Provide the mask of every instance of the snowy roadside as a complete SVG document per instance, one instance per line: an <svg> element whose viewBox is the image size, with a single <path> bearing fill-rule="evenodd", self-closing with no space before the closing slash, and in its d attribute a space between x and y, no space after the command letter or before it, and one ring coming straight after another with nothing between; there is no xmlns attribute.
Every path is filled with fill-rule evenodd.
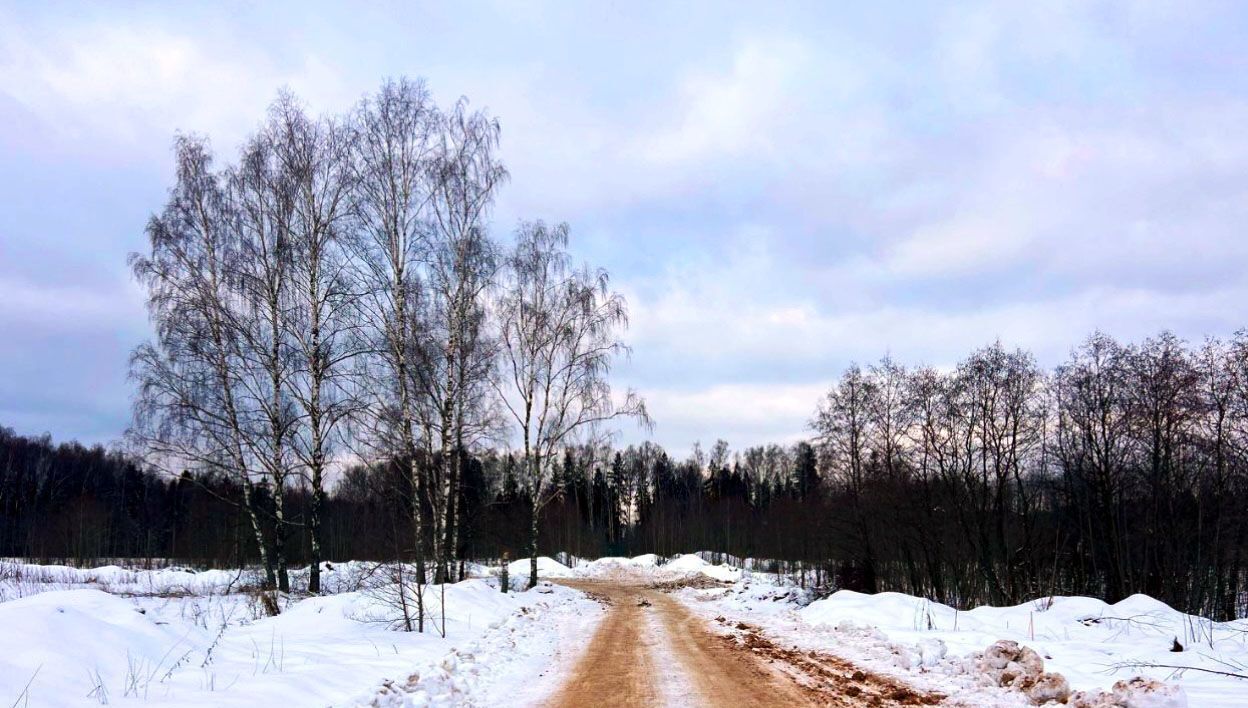
<svg viewBox="0 0 1248 708"><path fill-rule="evenodd" d="M572 590L547 585L531 591L500 594L496 578L474 578L445 586L446 638L440 637L442 587L427 587L426 603L437 616L424 633L394 631L395 609L378 587L315 597L286 597L281 615L266 617L255 593L236 592L238 572L184 570L136 571L112 567L84 570L26 565L0 582L0 597L16 598L0 604L0 705L269 705L316 706L367 703L382 685L405 686L415 671L429 688L437 685L442 670L449 684L464 689L453 705L535 702L559 683L547 666L562 666L561 653L577 652L602 614L598 605ZM341 564L327 574L337 589L358 584L347 577L366 564ZM408 704L421 706L419 689Z"/></svg>
<svg viewBox="0 0 1248 708"><path fill-rule="evenodd" d="M920 688L944 692L960 705L1024 705L1044 702L1047 696L1061 695L1062 678L1070 690L1069 706L1176 708L1183 706L1218 708L1243 705L1248 681L1194 669L1243 673L1248 664L1248 620L1220 623L1183 614L1147 596L1137 595L1112 605L1087 597L1054 597L1005 608L983 607L964 612L920 598L894 593L867 595L843 590L813 602L810 594L782 577L743 571L735 582L709 587L688 587L676 591L687 604L729 633L738 622L755 627L775 641L801 650L832 653ZM709 566L708 577L725 577L725 566ZM660 567L656 577L670 579L669 565ZM697 564L683 555L682 573ZM1194 667L1179 672L1165 665ZM1184 651L1174 652L1176 639ZM1005 682L1017 690L999 688Z"/></svg>
<svg viewBox="0 0 1248 708"><path fill-rule="evenodd" d="M835 628L807 623L800 614L800 608L810 597L799 588L774 583L774 576L760 580L755 576L747 576L728 587L708 588L690 587L676 590L676 594L694 611L705 618L713 629L727 635L742 634L743 630L758 632L776 644L803 653L812 652L833 654L869 671L892 678L923 692L941 693L949 697L945 704L955 706L1023 706L1031 704L1024 696L999 688L980 685L972 674L941 671L947 656L943 646L931 640L910 645L894 641L877 629L856 626Z"/></svg>
<svg viewBox="0 0 1248 708"><path fill-rule="evenodd" d="M487 631L461 648L451 650L439 660L420 667L401 680L387 680L374 690L348 703L383 708L438 706L464 706L537 705L560 687L577 657L583 652L604 613L600 605L579 592L544 581L532 593L542 598L490 624Z"/></svg>

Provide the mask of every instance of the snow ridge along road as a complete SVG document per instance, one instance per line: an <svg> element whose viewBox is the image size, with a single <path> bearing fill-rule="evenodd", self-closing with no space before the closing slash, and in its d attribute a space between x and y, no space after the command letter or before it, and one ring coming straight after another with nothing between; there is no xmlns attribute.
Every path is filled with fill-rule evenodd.
<svg viewBox="0 0 1248 708"><path fill-rule="evenodd" d="M732 627L728 633L712 632L712 625L685 607L679 600L642 582L595 580L561 580L562 584L581 590L605 605L608 613L562 688L547 704L553 708L589 706L815 706L902 706L938 704L944 696L913 690L892 679L865 671L837 657L810 652L800 653L780 647L745 625Z"/></svg>

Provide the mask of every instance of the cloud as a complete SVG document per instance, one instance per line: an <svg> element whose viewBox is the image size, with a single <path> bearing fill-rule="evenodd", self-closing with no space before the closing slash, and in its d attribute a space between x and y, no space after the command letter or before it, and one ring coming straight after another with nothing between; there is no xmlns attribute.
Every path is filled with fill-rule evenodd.
<svg viewBox="0 0 1248 708"><path fill-rule="evenodd" d="M753 445L770 443L789 444L807 438L806 422L812 416L816 404L827 388L823 382L795 385L753 384L720 384L692 390L655 390L647 396L647 405L656 422L658 435L670 454L679 457L688 453L696 441L707 447L717 439L727 439L738 449ZM621 439L627 442L637 442L647 437L624 427Z"/></svg>
<svg viewBox="0 0 1248 708"><path fill-rule="evenodd" d="M723 157L755 156L770 157L780 136L776 128L808 89L798 80L809 72L810 52L803 43L785 37L748 40L736 50L727 73L694 71L681 79L675 123L640 138L640 155L643 160L662 166Z"/></svg>
<svg viewBox="0 0 1248 708"><path fill-rule="evenodd" d="M174 131L198 132L210 135L220 148L229 149L255 127L280 86L288 86L318 109L341 108L362 91L346 89L336 66L310 52L282 62L258 48L229 46L205 29L193 34L143 20L130 23L99 21L56 23L54 27L11 24L0 30L0 43L6 50L0 57L0 91L32 114L60 138L90 150L107 151L121 147L165 150Z"/></svg>
<svg viewBox="0 0 1248 708"><path fill-rule="evenodd" d="M1241 8L1202 3L1056 3L1027 5L919 3L900 11L891 7L666 8L653 15L539 5L498 20L495 11L323 11L304 23L284 21L289 8L241 13L144 9L83 18L0 10L0 115L10 128L2 143L26 161L0 166L0 178L21 205L0 227L21 264L0 269L0 326L29 328L28 346L93 351L103 330L130 331L102 302L117 301L125 251L140 247L141 223L110 202L159 200L170 135L177 129L208 132L223 155L256 125L279 86L290 85L316 110L340 110L387 75L424 75L442 103L464 94L502 120L504 157L513 175L497 211L500 232L522 217L572 221L578 255L608 267L632 305L634 360L618 368L621 381L651 398L660 443L680 446L725 436L738 446L799 435L820 391L851 360L870 361L890 351L898 360L948 365L998 336L1054 363L1094 327L1131 339L1169 327L1190 338L1240 327L1248 261L1248 59L1241 45L1248 18ZM72 251L89 239L99 268L81 278L43 254L51 243ZM33 381L41 374L34 354L10 347ZM134 236L105 248L97 223ZM92 183L113 184L124 162L130 191L91 189ZM98 209L77 221L40 215ZM40 187L29 187L34 166L43 167ZM77 376L67 352L62 377ZM83 425L65 414L68 434Z"/></svg>
<svg viewBox="0 0 1248 708"><path fill-rule="evenodd" d="M129 283L117 283L115 287L90 288L71 285L39 284L19 279L0 276L0 321L16 328L20 326L56 324L62 327L93 328L103 329L133 325L133 311L142 309L142 298L137 286Z"/></svg>

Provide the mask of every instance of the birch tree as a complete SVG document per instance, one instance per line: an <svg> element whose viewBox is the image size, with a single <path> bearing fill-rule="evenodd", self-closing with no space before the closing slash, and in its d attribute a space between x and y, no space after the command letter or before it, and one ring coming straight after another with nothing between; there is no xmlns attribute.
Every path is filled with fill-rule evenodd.
<svg viewBox="0 0 1248 708"><path fill-rule="evenodd" d="M241 249L235 273L239 285L240 303L237 328L244 365L240 400L250 413L244 439L270 483L274 516L273 553L279 591L290 591L286 546L287 528L285 496L293 474L293 440L297 412L290 391L294 360L290 339L292 286L291 277L297 180L281 153L283 111L289 109L288 98L275 102L266 125L245 145L238 165L229 172L230 221Z"/></svg>
<svg viewBox="0 0 1248 708"><path fill-rule="evenodd" d="M129 437L146 452L149 463L172 473L189 465L220 472L240 484L245 509L270 588L275 584L275 574L257 504L247 417L242 402L247 359L241 347L237 267L244 254L232 228L230 205L220 176L212 170L212 157L206 140L182 135L175 143L176 181L163 212L152 217L146 229L150 250L146 255L132 254L130 260L134 275L147 292L147 308L156 339L137 348L131 358L131 377L139 385Z"/></svg>
<svg viewBox="0 0 1248 708"><path fill-rule="evenodd" d="M428 495L432 516L432 543L439 583L445 580L456 552L458 505L466 428L474 423L467 419L475 413L469 402L480 403L479 384L489 374L484 323L486 291L493 283L498 261L497 249L486 229L489 212L498 188L508 176L497 156L499 125L482 112L470 112L462 99L452 110L440 117L438 145L429 172L431 190L429 226L423 248L428 287L426 359L420 370L426 373L424 390L438 413L432 422L438 434L437 473Z"/></svg>
<svg viewBox="0 0 1248 708"><path fill-rule="evenodd" d="M578 435L594 436L602 423L618 418L632 417L648 427L650 422L643 399L630 389L618 402L613 399L609 375L614 362L629 351L618 335L627 325L627 306L621 294L610 290L607 272L574 267L566 250L570 232L566 224L549 227L540 221L522 225L517 234L515 246L506 263L506 279L497 303L501 362L496 387L517 431L522 454L523 479L530 501L530 587L537 584L538 526L541 511L558 489L550 482L559 451Z"/></svg>
<svg viewBox="0 0 1248 708"><path fill-rule="evenodd" d="M323 559L322 515L326 497L326 475L337 446L345 436L345 421L354 408L355 397L348 367L360 351L364 336L357 323L358 283L343 246L349 235L350 197L354 182L350 167L350 134L341 122L330 120L311 121L290 96L284 96L275 104L271 121L277 159L290 180L293 196L293 218L290 232L289 297L292 309L286 321L293 358L289 388L298 416L291 440L292 450L310 485L310 506L308 516L310 563L308 591L320 592L320 566Z"/></svg>
<svg viewBox="0 0 1248 708"><path fill-rule="evenodd" d="M423 596L419 589L424 580L424 551L425 547L419 431L421 401L418 396L417 350L420 331L418 319L422 286L419 276L422 236L427 226L432 195L427 176L436 148L436 112L423 83L404 80L386 82L376 95L363 101L356 112L353 142L353 213L358 229L350 245L367 295L362 299L360 315L370 334L370 357L364 364L370 405L359 419L370 438L388 458L402 461L408 472L412 528L412 547L417 566L418 631L424 631Z"/></svg>

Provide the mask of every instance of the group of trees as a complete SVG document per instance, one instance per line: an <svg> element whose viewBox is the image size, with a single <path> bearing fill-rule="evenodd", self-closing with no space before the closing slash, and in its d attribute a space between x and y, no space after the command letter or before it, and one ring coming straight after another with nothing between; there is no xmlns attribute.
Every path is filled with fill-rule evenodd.
<svg viewBox="0 0 1248 708"><path fill-rule="evenodd" d="M168 548L165 534L158 532L153 521L177 504L168 485L122 454L70 443L54 446L49 437L27 438L0 426L0 555L68 558L149 557Z"/></svg>
<svg viewBox="0 0 1248 708"><path fill-rule="evenodd" d="M1140 591L1180 607L1227 619L1243 613L1244 563L1248 540L1248 337L1241 335L1228 342L1211 339L1193 348L1167 332L1136 345L1124 345L1099 332L1090 337L1051 373L1040 369L1030 354L995 344L976 351L949 372L925 367L909 370L887 358L867 368L850 367L829 393L814 421L832 502L841 511L834 530L847 575L864 590L899 589L953 603L973 601L1009 604L1048 594L1086 594L1115 600Z"/></svg>
<svg viewBox="0 0 1248 708"><path fill-rule="evenodd" d="M411 537L396 544L395 555L415 562L420 583L430 567L438 583L449 577L462 553L464 462L486 444L519 441L520 480L533 500L530 544L535 582L537 517L546 498L554 450L600 431L597 424L619 416L645 417L644 405L632 392L615 401L608 381L612 361L625 350L618 335L628 322L623 299L610 290L605 272L574 267L567 252L568 228L536 222L521 224L509 249L491 236L490 209L507 173L498 157L499 123L462 100L447 110L434 105L421 82L389 81L345 115L311 119L292 96L283 93L233 163L217 169L206 139L182 136L175 143L177 178L166 205L148 225L150 251L132 256L133 273L146 289L155 339L135 350L131 372L139 387L131 440L149 463L172 473L212 474L239 488L241 509L270 584L288 590L289 538L295 526L306 524L311 592L319 591L319 565L325 554L328 477L353 462L402 470L404 483L392 489L406 507ZM307 488L307 507L298 521L289 514L289 495L294 488Z"/></svg>

